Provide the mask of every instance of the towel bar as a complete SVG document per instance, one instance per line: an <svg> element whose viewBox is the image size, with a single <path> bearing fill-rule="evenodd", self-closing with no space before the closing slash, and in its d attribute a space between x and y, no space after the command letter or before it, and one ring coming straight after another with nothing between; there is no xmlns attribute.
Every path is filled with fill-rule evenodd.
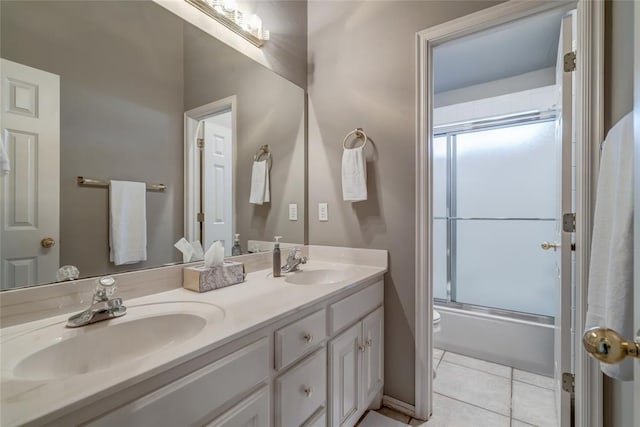
<svg viewBox="0 0 640 427"><path fill-rule="evenodd" d="M81 186L100 187L105 187L105 188L109 187L109 181L99 180L98 179L86 178L82 176L77 176L76 183ZM166 184L152 184L146 183L146 187L147 191L156 191L163 192L166 188Z"/></svg>

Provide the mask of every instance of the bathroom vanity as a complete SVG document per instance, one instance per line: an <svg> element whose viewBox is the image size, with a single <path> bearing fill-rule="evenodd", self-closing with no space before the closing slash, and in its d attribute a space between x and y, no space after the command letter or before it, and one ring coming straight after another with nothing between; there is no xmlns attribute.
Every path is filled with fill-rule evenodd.
<svg viewBox="0 0 640 427"><path fill-rule="evenodd" d="M303 248L311 260L301 270L274 279L264 265L270 254L261 254L244 257L249 275L243 284L201 294L179 288L126 300L127 316L75 329L64 328L68 313L0 329L0 348L2 353L1 404L1 425L179 426L194 425L221 426L326 426L353 425L369 407L377 407L381 404L383 381L383 276L387 269L387 252L383 251L314 247ZM4 293L1 301L4 306L17 299Z"/></svg>

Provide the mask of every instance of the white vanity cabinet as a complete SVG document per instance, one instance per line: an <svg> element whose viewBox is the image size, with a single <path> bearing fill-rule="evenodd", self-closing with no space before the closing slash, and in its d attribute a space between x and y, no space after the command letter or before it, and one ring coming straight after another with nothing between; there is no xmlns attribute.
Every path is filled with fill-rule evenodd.
<svg viewBox="0 0 640 427"><path fill-rule="evenodd" d="M360 285L354 291L335 294L321 302L291 314L280 317L273 322L203 355L209 361L180 375L175 374L170 382L166 381L145 395L141 393L118 408L86 424L93 427L110 426L137 426L278 427L324 427L352 426L372 404L380 404L383 382L383 281L379 279ZM58 425L69 425L59 421Z"/></svg>
<svg viewBox="0 0 640 427"><path fill-rule="evenodd" d="M329 417L331 426L353 425L373 402L381 392L383 384L383 307L382 281L331 306L332 328L341 329L345 323L361 318L328 343L329 365L329 394L330 398Z"/></svg>

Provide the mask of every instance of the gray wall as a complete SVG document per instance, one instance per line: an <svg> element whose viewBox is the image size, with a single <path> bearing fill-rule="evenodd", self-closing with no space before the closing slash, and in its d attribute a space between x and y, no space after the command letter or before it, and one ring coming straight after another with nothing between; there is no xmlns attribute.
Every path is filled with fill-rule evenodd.
<svg viewBox="0 0 640 427"><path fill-rule="evenodd" d="M270 65L270 69L301 87L306 89L307 81L307 21L306 17L307 11L307 2L303 0L238 0L239 9L252 13L256 13L263 21L264 28L270 31L270 40L260 49Z"/></svg>
<svg viewBox="0 0 640 427"><path fill-rule="evenodd" d="M607 0L605 7L606 27L605 38L605 130L610 129L616 122L633 109L633 56L634 18L633 2L629 0ZM633 425L633 410L634 406L633 383L614 380L604 376L604 427L627 427Z"/></svg>
<svg viewBox="0 0 640 427"><path fill-rule="evenodd" d="M271 240L274 235L282 235L285 242L304 243L304 204L305 200L304 137L304 90L221 43L211 43L209 35L189 25L185 30L185 88L184 105L185 111L232 95L237 95L237 117L238 125L237 148L237 161L235 175L236 189L235 209L237 222L236 230L241 236L241 246L247 250L247 240ZM272 166L270 175L271 203L255 205L249 203L252 157L263 143L271 146ZM288 203L298 203L298 221L288 221Z"/></svg>
<svg viewBox="0 0 640 427"><path fill-rule="evenodd" d="M310 1L308 7L308 23L309 169L309 242L313 244L388 249L390 253L390 269L385 285L385 394L409 403L414 401L414 351L415 185L415 32L490 6L496 2L466 1L428 1L322 2ZM354 203L342 201L340 174L343 137L355 127L363 127L372 140L366 149L367 157L369 200ZM329 222L319 222L316 215L318 202L329 202Z"/></svg>
<svg viewBox="0 0 640 427"><path fill-rule="evenodd" d="M178 254L171 245L183 234L183 173L182 169L183 109L183 22L171 13L149 2L120 2L116 8L111 2L22 2L2 1L1 52L3 58L61 75L61 192L60 263L77 265L83 277L109 272L154 266L176 260ZM169 188L163 193L147 192L148 262L118 268L109 263L108 240L108 193L107 189L78 187L75 182L76 176L164 183Z"/></svg>

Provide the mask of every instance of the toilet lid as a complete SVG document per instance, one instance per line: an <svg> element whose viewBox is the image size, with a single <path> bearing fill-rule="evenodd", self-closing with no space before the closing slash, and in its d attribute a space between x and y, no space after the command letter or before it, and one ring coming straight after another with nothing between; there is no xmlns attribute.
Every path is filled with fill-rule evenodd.
<svg viewBox="0 0 640 427"><path fill-rule="evenodd" d="M433 312L433 323L436 324L440 322L441 316L439 312L435 310Z"/></svg>

